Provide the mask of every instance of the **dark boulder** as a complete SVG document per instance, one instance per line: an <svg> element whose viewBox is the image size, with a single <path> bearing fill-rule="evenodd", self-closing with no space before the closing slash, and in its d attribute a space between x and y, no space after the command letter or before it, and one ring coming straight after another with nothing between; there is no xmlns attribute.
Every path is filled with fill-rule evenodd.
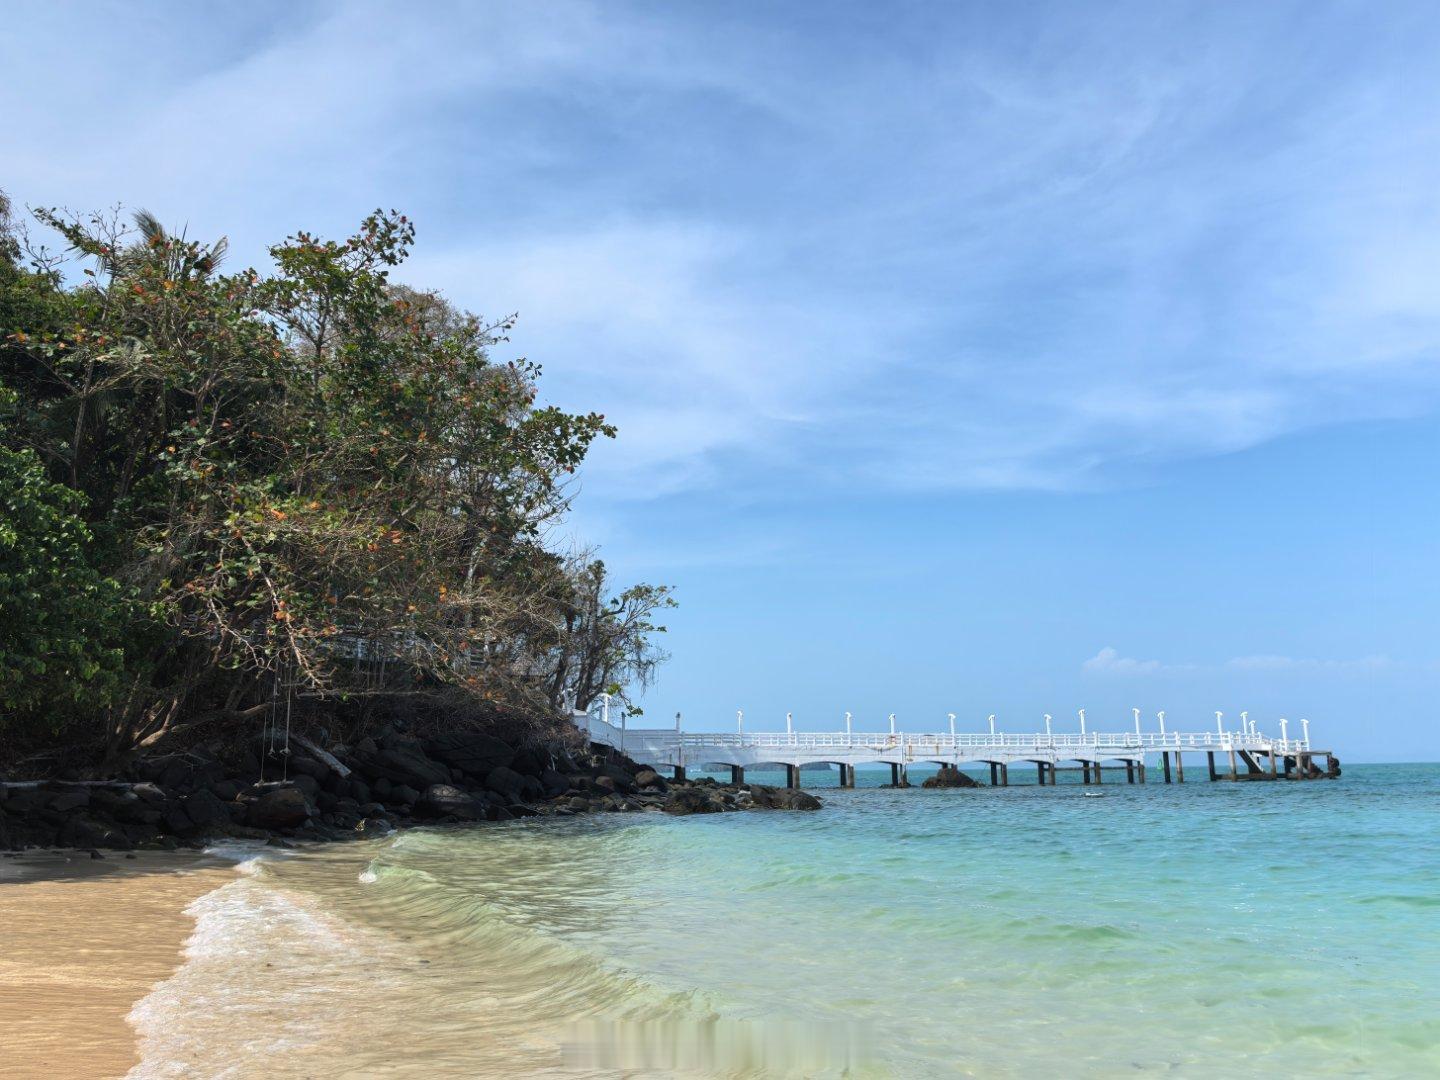
<svg viewBox="0 0 1440 1080"><path fill-rule="evenodd" d="M128 851L133 845L128 837L109 823L97 820L85 814L76 814L65 821L58 834L57 841L63 847L88 849L105 848Z"/></svg>
<svg viewBox="0 0 1440 1080"><path fill-rule="evenodd" d="M922 788L977 788L981 786L975 779L953 765L942 765L934 776L926 779L922 784Z"/></svg>
<svg viewBox="0 0 1440 1080"><path fill-rule="evenodd" d="M313 778L323 783L331 773L330 767L315 759L304 756L293 756L288 765L289 773L293 776L305 776Z"/></svg>
<svg viewBox="0 0 1440 1080"><path fill-rule="evenodd" d="M506 766L498 766L490 771L485 778L485 787L503 797L506 803L519 801L525 789L525 778Z"/></svg>
<svg viewBox="0 0 1440 1080"><path fill-rule="evenodd" d="M227 803L218 798L211 790L201 789L182 799L180 804L192 827L196 830L201 831L229 823L231 819L230 809Z"/></svg>
<svg viewBox="0 0 1440 1080"><path fill-rule="evenodd" d="M371 754L357 747L351 756L356 768L367 777L389 780L394 783L422 790L434 784L450 783L451 778L448 767L428 757L419 741L411 736L390 734Z"/></svg>
<svg viewBox="0 0 1440 1080"><path fill-rule="evenodd" d="M655 788L664 792L668 787L667 782L652 769L643 769L634 775L634 782L638 788Z"/></svg>
<svg viewBox="0 0 1440 1080"><path fill-rule="evenodd" d="M599 767L596 778L607 777L614 781L615 789L623 793L633 793L636 789L636 781L633 773L618 765L608 763Z"/></svg>
<svg viewBox="0 0 1440 1080"><path fill-rule="evenodd" d="M288 777L288 782L305 794L307 798L313 802L322 790L318 781L312 776L304 773Z"/></svg>
<svg viewBox="0 0 1440 1080"><path fill-rule="evenodd" d="M540 783L545 796L551 798L558 796L570 789L570 782L565 775L552 768L548 768L540 775Z"/></svg>
<svg viewBox="0 0 1440 1080"><path fill-rule="evenodd" d="M46 804L48 809L60 813L67 813L73 810L88 807L90 803L90 794L85 788L66 788L50 796Z"/></svg>
<svg viewBox="0 0 1440 1080"><path fill-rule="evenodd" d="M664 806L665 812L677 815L724 812L723 803L709 792L697 787L685 787L671 789Z"/></svg>
<svg viewBox="0 0 1440 1080"><path fill-rule="evenodd" d="M419 800L421 793L407 785L402 784L393 788L390 796L393 801L412 808Z"/></svg>
<svg viewBox="0 0 1440 1080"><path fill-rule="evenodd" d="M475 732L451 732L435 736L426 743L426 749L432 757L451 767L478 778L485 777L496 767L511 766L515 758L515 750L507 743L491 735Z"/></svg>
<svg viewBox="0 0 1440 1080"><path fill-rule="evenodd" d="M459 788L446 784L436 784L427 788L417 804L417 810L428 817L454 817L466 820L480 820L485 817L486 802Z"/></svg>
<svg viewBox="0 0 1440 1080"><path fill-rule="evenodd" d="M312 815L312 809L302 792L293 787L280 787L269 791L262 795L249 806L245 823L252 827L270 830L296 828L304 824Z"/></svg>
<svg viewBox="0 0 1440 1080"><path fill-rule="evenodd" d="M152 782L141 782L133 785L130 790L142 801L152 804L161 804L167 799L163 790Z"/></svg>

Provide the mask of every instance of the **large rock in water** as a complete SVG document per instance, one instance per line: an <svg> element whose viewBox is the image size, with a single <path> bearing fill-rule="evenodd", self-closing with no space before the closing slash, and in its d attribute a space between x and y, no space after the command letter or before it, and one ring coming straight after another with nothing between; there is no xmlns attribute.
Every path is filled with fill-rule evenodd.
<svg viewBox="0 0 1440 1080"><path fill-rule="evenodd" d="M467 820L482 820L485 816L486 802L450 784L435 784L426 789L417 806L418 811L432 817L455 817Z"/></svg>
<svg viewBox="0 0 1440 1080"><path fill-rule="evenodd" d="M700 813L713 813L724 812L724 803L712 793L699 787L685 787L672 789L664 805L665 812L677 815L686 815Z"/></svg>
<svg viewBox="0 0 1440 1080"><path fill-rule="evenodd" d="M936 774L923 782L922 787L927 788L976 788L981 786L974 778L963 772L953 765L942 765Z"/></svg>
<svg viewBox="0 0 1440 1080"><path fill-rule="evenodd" d="M485 786L490 790L504 797L506 802L516 802L521 798L526 786L524 777L505 766L499 766L492 770L486 777Z"/></svg>
<svg viewBox="0 0 1440 1080"><path fill-rule="evenodd" d="M427 742L426 748L431 756L451 767L478 778L486 777L494 768L512 766L517 752L506 743L491 735L473 732L454 732L435 736Z"/></svg>
<svg viewBox="0 0 1440 1080"><path fill-rule="evenodd" d="M292 787L282 787L267 792L249 806L245 823L252 827L270 830L296 828L304 824L312 815L312 809L301 791Z"/></svg>
<svg viewBox="0 0 1440 1080"><path fill-rule="evenodd" d="M447 768L427 756L418 739L411 736L390 734L377 747L357 747L351 756L359 771L370 777L382 778L422 791L434 784L448 784L451 779Z"/></svg>

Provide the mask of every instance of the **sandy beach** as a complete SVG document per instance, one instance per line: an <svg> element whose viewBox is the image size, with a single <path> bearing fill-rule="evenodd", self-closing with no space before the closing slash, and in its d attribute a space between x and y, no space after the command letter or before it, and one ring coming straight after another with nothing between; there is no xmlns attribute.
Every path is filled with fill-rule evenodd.
<svg viewBox="0 0 1440 1080"><path fill-rule="evenodd" d="M0 1077L84 1080L124 1076L138 1061L135 1033L125 1019L133 1004L176 969L194 921L183 910L192 900L234 878L228 863L195 854L139 853L133 860L113 852L103 860L92 860L85 852L0 859L0 1018Z"/></svg>

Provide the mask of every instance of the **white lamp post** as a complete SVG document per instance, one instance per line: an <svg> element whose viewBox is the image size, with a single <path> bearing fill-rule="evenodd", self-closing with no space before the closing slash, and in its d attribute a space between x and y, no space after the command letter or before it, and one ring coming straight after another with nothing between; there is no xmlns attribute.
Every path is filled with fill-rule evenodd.
<svg viewBox="0 0 1440 1080"><path fill-rule="evenodd" d="M993 737L996 733L995 728L995 714L990 714L988 718L990 735Z"/></svg>
<svg viewBox="0 0 1440 1080"><path fill-rule="evenodd" d="M1166 732L1165 729L1165 711L1162 710L1157 713L1159 724L1159 731L1163 743Z"/></svg>
<svg viewBox="0 0 1440 1080"><path fill-rule="evenodd" d="M743 709L737 709L737 735L743 736L743 715L744 717Z"/></svg>
<svg viewBox="0 0 1440 1080"><path fill-rule="evenodd" d="M896 715L892 712L888 717L890 729L890 734L893 736L896 732Z"/></svg>
<svg viewBox="0 0 1440 1080"><path fill-rule="evenodd" d="M1080 725L1080 733L1083 737L1086 733L1086 724L1085 711L1083 708L1079 710L1078 709Z"/></svg>
<svg viewBox="0 0 1440 1080"><path fill-rule="evenodd" d="M1254 737L1255 733L1251 727L1248 718L1248 711L1242 711L1240 714L1242 722L1242 730L1250 737Z"/></svg>
<svg viewBox="0 0 1440 1080"><path fill-rule="evenodd" d="M852 714L848 710L845 714L845 727L847 739L847 743L850 742L852 733Z"/></svg>
<svg viewBox="0 0 1440 1080"><path fill-rule="evenodd" d="M949 726L952 743L953 744L956 738L955 725L957 717L953 712L948 714Z"/></svg>
<svg viewBox="0 0 1440 1080"><path fill-rule="evenodd" d="M1303 734L1303 744L1308 751L1310 742L1308 730L1308 719L1302 718L1301 722Z"/></svg>
<svg viewBox="0 0 1440 1080"><path fill-rule="evenodd" d="M1141 710L1138 708L1132 708L1134 720L1135 732L1138 738L1141 734Z"/></svg>
<svg viewBox="0 0 1440 1080"><path fill-rule="evenodd" d="M1223 712L1217 711L1216 710L1215 715L1217 723L1217 733L1223 737L1224 733L1223 724Z"/></svg>
<svg viewBox="0 0 1440 1080"><path fill-rule="evenodd" d="M1288 718L1281 718L1279 721L1281 727L1282 737L1282 743L1288 740Z"/></svg>
<svg viewBox="0 0 1440 1080"><path fill-rule="evenodd" d="M786 717L786 726L787 735L793 735L793 713L787 712Z"/></svg>
<svg viewBox="0 0 1440 1080"><path fill-rule="evenodd" d="M1047 739L1047 743L1053 743L1051 727L1052 716L1049 714L1044 714L1044 720Z"/></svg>

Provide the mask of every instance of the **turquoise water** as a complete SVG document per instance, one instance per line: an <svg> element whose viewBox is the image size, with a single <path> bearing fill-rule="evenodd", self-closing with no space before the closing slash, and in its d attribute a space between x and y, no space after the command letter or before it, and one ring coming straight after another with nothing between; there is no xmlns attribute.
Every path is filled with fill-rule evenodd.
<svg viewBox="0 0 1440 1080"><path fill-rule="evenodd" d="M165 1075L182 1054L239 1069L268 1048L266 1031L306 1048L305 1075L614 1075L639 1052L659 1075L679 1075L696 1057L664 1064L665 1045L710 1029L744 1050L698 1066L693 1074L797 1075L1033 1077L1184 1076L1435 1076L1440 1063L1440 766L1349 766L1339 782L1149 785L1090 787L828 791L820 814L752 813L683 818L642 814L532 821L489 829L415 831L373 844L248 864L247 874L196 905L201 924L186 967L136 1011L148 1052L140 1075ZM836 776L805 773L818 789ZM889 778L860 772L862 785ZM210 1013L196 1001L225 1001Z"/></svg>

